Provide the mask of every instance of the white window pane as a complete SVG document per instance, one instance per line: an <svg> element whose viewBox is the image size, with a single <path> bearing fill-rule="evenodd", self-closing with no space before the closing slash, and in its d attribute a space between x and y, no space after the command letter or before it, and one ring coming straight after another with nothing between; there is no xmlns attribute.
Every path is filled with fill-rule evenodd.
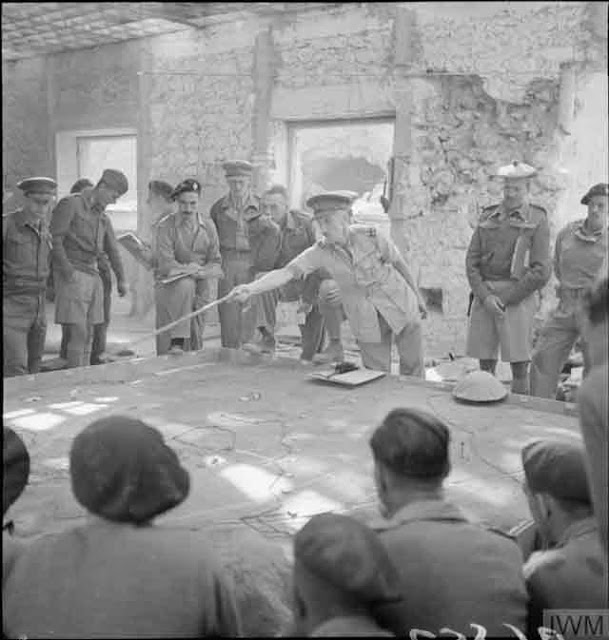
<svg viewBox="0 0 609 640"><path fill-rule="evenodd" d="M298 125L293 131L293 146L291 184L292 206L302 207L310 196L325 190L347 190L354 191L359 194L353 206L356 219L361 217L362 221L369 216L385 216L380 200L387 175L388 164L392 155L394 135L394 121L372 121L355 123L342 122L314 125Z"/></svg>
<svg viewBox="0 0 609 640"><path fill-rule="evenodd" d="M137 159L136 136L121 135L123 136L104 136L78 137L77 142L78 174L83 178L88 178L95 184L102 175L104 169L110 168L122 171L127 177L129 184L129 191L121 197L117 204L109 206L109 210L137 209Z"/></svg>

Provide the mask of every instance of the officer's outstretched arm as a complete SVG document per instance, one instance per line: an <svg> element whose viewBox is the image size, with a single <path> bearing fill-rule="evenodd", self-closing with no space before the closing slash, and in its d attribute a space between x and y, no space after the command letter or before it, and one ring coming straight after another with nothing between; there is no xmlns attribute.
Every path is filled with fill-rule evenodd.
<svg viewBox="0 0 609 640"><path fill-rule="evenodd" d="M265 275L247 285L251 295L254 295L267 292L283 286L289 282L294 278L293 272L284 268L271 271Z"/></svg>

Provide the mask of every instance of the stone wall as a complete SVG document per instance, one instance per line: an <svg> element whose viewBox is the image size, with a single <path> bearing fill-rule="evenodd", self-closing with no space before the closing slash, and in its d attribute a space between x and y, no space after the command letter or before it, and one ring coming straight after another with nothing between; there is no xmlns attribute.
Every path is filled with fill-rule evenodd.
<svg viewBox="0 0 609 640"><path fill-rule="evenodd" d="M2 112L3 128L2 132L3 152L3 205L10 209L17 206L21 199L15 185L24 177L35 175L54 175L54 159L50 143L51 137L47 107L47 78L44 60L37 58L25 60L2 63ZM10 192L14 195L4 203L4 196Z"/></svg>
<svg viewBox="0 0 609 640"><path fill-rule="evenodd" d="M579 204L580 193L589 184L607 179L607 62L606 3L590 2L426 2L418 3L345 3L278 15L243 15L199 29L53 56L46 60L29 60L4 66L4 158L9 184L17 174L53 172L53 139L56 129L138 126L138 190L143 205L147 182L154 177L174 182L196 176L204 185L203 204L205 211L225 190L221 161L238 156L266 164L265 179L288 183L290 124L317 121L395 116L396 202L391 214L400 245L406 248L422 287L443 289L443 314L434 314L427 324L428 350L463 353L468 289L464 273L465 251L480 208L500 197L499 185L489 177L496 166L520 158L541 170L533 186L533 200L548 208L553 231L583 212ZM257 36L270 28L273 85L268 106L264 103ZM143 206L137 222L144 232L149 221ZM264 134L268 130L268 148L264 150Z"/></svg>

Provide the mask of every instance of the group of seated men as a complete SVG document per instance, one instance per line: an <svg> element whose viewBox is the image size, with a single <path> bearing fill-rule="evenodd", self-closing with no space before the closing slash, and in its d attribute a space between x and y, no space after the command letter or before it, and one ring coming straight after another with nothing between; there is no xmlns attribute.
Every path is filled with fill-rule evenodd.
<svg viewBox="0 0 609 640"><path fill-rule="evenodd" d="M605 361L593 367L578 399L584 447L571 440L536 439L522 446L523 487L535 525L534 535L523 536L520 547L511 536L473 521L447 496L444 486L451 470L451 430L434 415L414 408L392 409L369 439L380 516L369 521L329 512L312 517L294 537L290 588L280 588L266 618L256 617L267 572L258 564L259 580L243 577L260 552L243 544L237 570L225 557L224 562L208 533L154 521L187 499L191 488L190 475L156 429L130 416L109 416L93 422L73 439L69 457L72 494L91 516L84 525L28 540L5 517L29 481L30 461L26 447L14 430L3 428L3 632L6 637L188 637L245 635L431 637L440 633L466 637L549 637L547 611L600 612L607 611L607 506L609 502L607 480L607 333L609 326L609 283L605 277L584 298L589 332L604 336ZM291 619L278 621L280 604L291 610Z"/></svg>

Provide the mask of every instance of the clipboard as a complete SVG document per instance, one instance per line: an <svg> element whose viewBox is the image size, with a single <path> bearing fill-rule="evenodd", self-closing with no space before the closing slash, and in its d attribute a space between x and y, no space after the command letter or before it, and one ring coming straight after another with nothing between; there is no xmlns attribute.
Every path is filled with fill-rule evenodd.
<svg viewBox="0 0 609 640"><path fill-rule="evenodd" d="M358 369L344 373L336 373L335 368L323 371L310 373L308 376L310 380L352 388L360 386L381 378L387 375L386 372L367 369Z"/></svg>

